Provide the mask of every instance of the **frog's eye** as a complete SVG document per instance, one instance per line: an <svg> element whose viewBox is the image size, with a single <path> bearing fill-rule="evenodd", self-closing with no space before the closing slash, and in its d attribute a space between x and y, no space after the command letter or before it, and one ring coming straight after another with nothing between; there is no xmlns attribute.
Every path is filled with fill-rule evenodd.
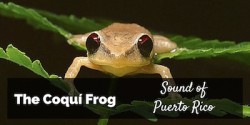
<svg viewBox="0 0 250 125"><path fill-rule="evenodd" d="M138 40L138 41L137 45L140 52L142 56L147 57L149 57L151 52L153 48L153 43L151 38L147 35L142 35Z"/></svg>
<svg viewBox="0 0 250 125"><path fill-rule="evenodd" d="M100 38L98 35L99 34L93 33L89 35L86 41L86 46L89 53L91 54L95 53L98 49L100 45L100 41L101 43Z"/></svg>

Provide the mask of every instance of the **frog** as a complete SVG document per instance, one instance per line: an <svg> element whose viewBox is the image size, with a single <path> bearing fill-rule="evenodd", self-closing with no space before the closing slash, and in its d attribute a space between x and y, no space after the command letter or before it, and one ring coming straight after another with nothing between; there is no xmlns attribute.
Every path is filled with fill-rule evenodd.
<svg viewBox="0 0 250 125"><path fill-rule="evenodd" d="M154 35L148 30L142 26L134 23L114 23L100 30L87 33L83 34L74 35L67 41L71 44L76 44L80 46L86 47L87 51L87 57L75 57L72 63L65 74L65 78L70 87L70 92L72 95L76 90L73 81L77 76L82 66L105 73L110 74L117 77L121 77L129 75L144 74L159 74L163 78L172 78L172 76L169 67L153 63L154 56L161 53L166 53L175 51L177 48L177 44L166 37L161 35ZM170 96L174 98L180 96L175 93L169 93ZM171 82L173 86L176 83Z"/></svg>

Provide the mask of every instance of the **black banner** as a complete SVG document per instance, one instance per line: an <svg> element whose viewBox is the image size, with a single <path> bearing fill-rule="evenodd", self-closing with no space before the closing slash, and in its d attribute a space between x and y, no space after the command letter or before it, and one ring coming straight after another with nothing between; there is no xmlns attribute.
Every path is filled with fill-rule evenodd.
<svg viewBox="0 0 250 125"><path fill-rule="evenodd" d="M173 79L143 78L117 78L113 79L103 78L75 79L74 83L80 94L74 97L54 86L49 83L54 79L49 80L43 79L19 78L8 79L8 118L39 118L82 118L95 119L101 117L92 111L96 109L100 110L100 106L104 108L102 110L107 112L112 110L115 112L121 111L116 115L110 117L113 118L144 118L139 114L144 112L153 114L159 118L242 118L242 90L243 88L242 79L234 78L182 78L174 79L175 86L171 86L173 82ZM123 104L131 104L124 107L130 109L128 110L120 111ZM226 110L224 115L221 110ZM172 96L169 95L170 91L172 91ZM231 113L235 111L237 113ZM181 97L176 95L181 95Z"/></svg>

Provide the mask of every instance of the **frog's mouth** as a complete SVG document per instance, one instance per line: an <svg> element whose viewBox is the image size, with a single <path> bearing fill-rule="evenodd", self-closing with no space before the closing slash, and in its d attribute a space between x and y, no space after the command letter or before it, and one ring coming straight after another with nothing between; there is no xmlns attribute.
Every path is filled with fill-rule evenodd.
<svg viewBox="0 0 250 125"><path fill-rule="evenodd" d="M141 67L147 65L151 63L151 59L150 57L146 58L140 57L140 55L136 56L128 56L124 55L116 56L105 55L103 54L101 55L97 54L93 54L88 56L89 61L93 63L94 64L102 66L109 66L115 68L132 67Z"/></svg>
<svg viewBox="0 0 250 125"><path fill-rule="evenodd" d="M126 67L116 68L111 66L105 65L101 65L101 67L104 71L112 74L119 77L126 76L124 75L130 74L138 70L140 68L138 67L132 67L128 66Z"/></svg>
<svg viewBox="0 0 250 125"><path fill-rule="evenodd" d="M146 66L147 65L151 63L138 63L140 64L136 63L132 63L120 62L102 62L96 61L92 62L91 60L91 62L97 65L103 66L107 66L115 68L119 68L134 67L139 67Z"/></svg>
<svg viewBox="0 0 250 125"><path fill-rule="evenodd" d="M140 61L138 58L138 60L120 59L109 59L101 60L97 58L89 58L90 62L92 62L94 64L102 66L107 66L115 68L119 68L134 67L140 67L144 66L149 65L151 61L149 60L140 59Z"/></svg>

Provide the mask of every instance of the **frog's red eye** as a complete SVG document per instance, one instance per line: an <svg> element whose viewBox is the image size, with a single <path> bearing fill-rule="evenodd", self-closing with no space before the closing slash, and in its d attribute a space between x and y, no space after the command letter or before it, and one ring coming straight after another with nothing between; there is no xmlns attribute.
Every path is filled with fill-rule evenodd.
<svg viewBox="0 0 250 125"><path fill-rule="evenodd" d="M137 45L140 52L142 56L147 57L149 57L151 52L153 48L153 43L151 38L147 35L145 35L141 36L138 40L138 41Z"/></svg>
<svg viewBox="0 0 250 125"><path fill-rule="evenodd" d="M90 54L91 54L95 53L98 49L100 45L100 41L101 43L100 38L98 35L99 34L93 33L89 35L86 41L86 46L89 53Z"/></svg>

